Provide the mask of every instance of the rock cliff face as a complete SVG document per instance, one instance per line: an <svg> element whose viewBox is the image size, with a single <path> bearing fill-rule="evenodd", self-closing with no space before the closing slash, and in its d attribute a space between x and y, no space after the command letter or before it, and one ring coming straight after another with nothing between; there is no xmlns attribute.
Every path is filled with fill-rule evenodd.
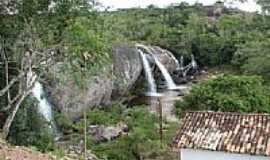
<svg viewBox="0 0 270 160"><path fill-rule="evenodd" d="M54 84L54 85L50 90L50 96L51 96L54 103L59 109L69 117L73 119L75 119L81 116L83 111L89 107L97 106L102 105L109 105L111 101L111 96L113 85L112 80L107 76L102 75L91 77L91 79L87 80L85 80L85 85L84 89L82 89L77 85L75 81L77 81L70 75L66 74L64 78L64 82L59 82ZM60 76L63 77L63 75Z"/></svg>
<svg viewBox="0 0 270 160"><path fill-rule="evenodd" d="M115 99L120 96L127 94L137 80L140 75L141 75L142 71L142 64L140 56L134 45L122 44L118 44L113 47L113 56L114 61L113 65L114 81L113 93L112 98Z"/></svg>
<svg viewBox="0 0 270 160"><path fill-rule="evenodd" d="M169 72L173 72L178 66L177 65L176 60L172 53L169 51L161 48L157 46L152 46L152 48L154 52L154 53L157 57L157 58L166 68Z"/></svg>
<svg viewBox="0 0 270 160"><path fill-rule="evenodd" d="M126 96L135 84L138 79L142 74L143 69L141 60L139 54L134 45L124 44L118 44L114 45L112 54L113 60L113 65L106 68L99 74L92 75L87 73L83 82L85 86L83 91L77 83L78 79L78 76L74 75L68 65L62 63L57 65L53 67L51 71L54 76L54 81L50 87L46 87L52 100L56 107L57 107L64 113L68 116L73 119L79 118L85 108L89 108L94 106L105 105L109 105L111 102L111 100L116 100L122 96ZM158 55L158 59L163 63L168 70L173 70L175 67L175 61L169 56L163 50L158 47L155 47L156 53Z"/></svg>

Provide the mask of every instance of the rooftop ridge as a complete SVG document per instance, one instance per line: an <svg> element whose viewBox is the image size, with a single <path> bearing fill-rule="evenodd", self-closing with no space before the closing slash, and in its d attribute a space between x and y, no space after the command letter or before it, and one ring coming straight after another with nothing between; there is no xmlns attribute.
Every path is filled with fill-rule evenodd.
<svg viewBox="0 0 270 160"><path fill-rule="evenodd" d="M205 150L226 152L231 153L246 154L255 155L270 156L270 114L260 113L253 113L249 114L229 112L198 111L186 111L183 117L182 123L177 135L173 139L171 146L174 151L181 148L198 149Z"/></svg>
<svg viewBox="0 0 270 160"><path fill-rule="evenodd" d="M202 113L209 114L207 113L212 114L217 114L226 115L224 114L228 115L232 115L247 116L270 116L270 114L266 113L247 113L233 112L229 112L213 111L187 111L183 113L186 113L184 114L191 113Z"/></svg>

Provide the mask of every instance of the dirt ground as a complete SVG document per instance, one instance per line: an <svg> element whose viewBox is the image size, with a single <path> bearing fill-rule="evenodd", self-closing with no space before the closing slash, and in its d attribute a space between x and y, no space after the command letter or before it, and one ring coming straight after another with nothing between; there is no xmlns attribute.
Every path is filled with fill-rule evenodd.
<svg viewBox="0 0 270 160"><path fill-rule="evenodd" d="M40 152L29 149L30 148L15 146L10 146L3 142L0 142L0 160L55 160L54 158L48 155L40 153Z"/></svg>

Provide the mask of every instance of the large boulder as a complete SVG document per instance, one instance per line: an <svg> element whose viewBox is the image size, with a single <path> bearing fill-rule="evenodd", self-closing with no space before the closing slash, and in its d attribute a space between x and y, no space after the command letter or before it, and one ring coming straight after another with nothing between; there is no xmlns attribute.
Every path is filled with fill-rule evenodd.
<svg viewBox="0 0 270 160"><path fill-rule="evenodd" d="M124 96L128 95L129 92L135 84L142 72L143 68L140 55L136 49L135 45L127 44L118 44L113 46L113 53L112 51L113 62L111 66L107 65L107 67L103 69L103 71L97 74L86 73L83 81L80 80L80 75L75 73L72 69L71 66L65 63L60 63L56 65L51 69L49 73L54 77L50 87L46 87L48 91L53 103L57 107L70 118L75 119L79 118L82 114L84 110L95 106L104 105L109 105L112 99L116 100ZM160 62L164 64L167 69L171 71L175 69L175 62L166 51L158 47L153 47L158 58ZM78 83L79 80L84 86L83 90Z"/></svg>
<svg viewBox="0 0 270 160"><path fill-rule="evenodd" d="M51 74L53 74L54 79L52 84L50 87L46 87L52 100L55 105L64 113L69 117L73 119L79 118L82 114L84 110L95 106L104 105L110 105L112 97L115 100L123 96L128 94L130 90L133 86L138 78L141 74L142 70L142 66L139 54L134 46L127 44L118 44L113 46L113 50L112 54L113 58L113 62L112 67L107 67L99 74L91 75L93 74L86 74L86 76L82 82L84 85L83 91L78 84L79 76L73 73L71 68L68 64L60 63L54 66L51 70Z"/></svg>
<svg viewBox="0 0 270 160"><path fill-rule="evenodd" d="M90 125L88 128L88 133L92 135L93 139L94 142L98 143L104 141L108 141L113 140L119 137L128 133L129 132L129 128L128 127L125 123L121 122L118 122L116 126L112 126L96 125Z"/></svg>
<svg viewBox="0 0 270 160"><path fill-rule="evenodd" d="M151 47L153 51L153 52L156 56L158 60L162 63L169 72L171 72L175 71L178 66L178 62L174 56L171 52L167 50L157 46L153 46Z"/></svg>
<svg viewBox="0 0 270 160"><path fill-rule="evenodd" d="M113 52L112 52L114 62L113 63L114 82L113 93L113 97L114 99L127 94L134 85L138 78L141 74L143 69L141 59L139 54L137 50L134 45L126 44L117 44L113 46Z"/></svg>
<svg viewBox="0 0 270 160"><path fill-rule="evenodd" d="M107 72L107 73L102 72L101 74L97 75L86 74L84 80L78 80L79 75L74 74L76 73L71 73L71 69L65 64L59 64L54 69L55 73L54 82L51 87L48 88L49 94L55 106L57 107L70 118L75 119L79 118L82 114L84 110L94 106L105 105L109 105L111 101L111 95L113 87L113 83L111 74ZM84 89L81 88L79 83L83 83Z"/></svg>

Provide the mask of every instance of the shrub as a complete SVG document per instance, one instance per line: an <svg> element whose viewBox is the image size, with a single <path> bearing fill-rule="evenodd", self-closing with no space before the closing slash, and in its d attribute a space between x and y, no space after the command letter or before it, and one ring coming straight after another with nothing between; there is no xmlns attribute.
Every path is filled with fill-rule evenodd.
<svg viewBox="0 0 270 160"><path fill-rule="evenodd" d="M213 111L236 112L242 112L246 113L251 112L257 112L270 113L270 105L269 90L263 85L263 81L261 77L255 76L243 76L225 75L209 81L193 88L190 94L185 97L183 102L177 102L176 107L179 113L184 110L209 110Z"/></svg>
<svg viewBox="0 0 270 160"><path fill-rule="evenodd" d="M109 107L101 108L95 108L87 113L88 121L89 124L102 124L106 125L115 124L121 120L122 119L122 115L123 111L125 108L125 106L117 104L115 104Z"/></svg>
<svg viewBox="0 0 270 160"><path fill-rule="evenodd" d="M270 59L269 55L270 49L270 40L269 38L267 39L259 40L255 40L251 41L239 46L239 47L233 58L232 63L243 71L249 73L255 74L259 74L265 77L269 78L270 76Z"/></svg>
<svg viewBox="0 0 270 160"><path fill-rule="evenodd" d="M124 122L128 125L129 131L128 135L123 135L115 140L111 141L96 143L91 141L92 137L90 135L88 138L88 148L92 150L99 158L103 159L118 160L118 159L125 160L132 160L149 158L153 159L164 154L167 156L171 156L166 148L167 144L171 139L172 134L176 128L174 124L171 128L169 123L166 129L171 133L163 139L166 141L162 146L159 138L158 125L158 121L154 114L151 114L146 107L142 106L138 106L131 108L127 108L123 105L116 104L110 107L102 108L97 108L90 110L87 114L87 124L112 125L116 125L120 121ZM76 124L78 126L82 126L83 121ZM163 146L163 148L160 147Z"/></svg>
<svg viewBox="0 0 270 160"><path fill-rule="evenodd" d="M48 126L49 125L43 117L39 114L37 110L37 106L34 105L34 101L30 98L29 98L24 101L17 114L12 124L10 132L8 139L11 143L16 145L33 146L40 150L41 151L46 151L53 150L54 148L54 141L52 131Z"/></svg>

